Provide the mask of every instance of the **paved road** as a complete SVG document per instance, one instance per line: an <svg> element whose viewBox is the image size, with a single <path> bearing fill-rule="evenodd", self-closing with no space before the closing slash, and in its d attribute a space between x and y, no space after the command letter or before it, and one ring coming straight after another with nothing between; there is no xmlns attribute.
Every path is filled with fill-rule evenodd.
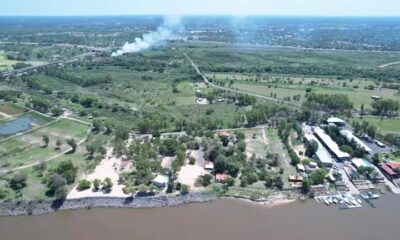
<svg viewBox="0 0 400 240"><path fill-rule="evenodd" d="M198 67L190 57L184 52L183 53L184 55L188 60L194 68L196 70L197 74L201 76L206 84L209 86L214 88L232 92L240 94L243 94L256 97L256 98L260 98L266 100L280 103L284 103L298 107L301 107L300 103L297 103L280 100L273 98L253 93L240 90L238 90L222 86L217 85L209 81L205 75L200 71Z"/></svg>

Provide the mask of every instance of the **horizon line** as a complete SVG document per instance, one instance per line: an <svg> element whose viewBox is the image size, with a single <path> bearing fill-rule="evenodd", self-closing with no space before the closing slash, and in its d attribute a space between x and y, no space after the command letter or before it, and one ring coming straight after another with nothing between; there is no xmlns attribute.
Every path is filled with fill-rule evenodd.
<svg viewBox="0 0 400 240"><path fill-rule="evenodd" d="M212 14L84 14L80 15L0 15L0 17L116 17L143 16L141 17L150 16L160 17L167 16L196 17L237 17L235 16L242 17L303 17L336 18L400 18L400 15L300 15L268 14Z"/></svg>

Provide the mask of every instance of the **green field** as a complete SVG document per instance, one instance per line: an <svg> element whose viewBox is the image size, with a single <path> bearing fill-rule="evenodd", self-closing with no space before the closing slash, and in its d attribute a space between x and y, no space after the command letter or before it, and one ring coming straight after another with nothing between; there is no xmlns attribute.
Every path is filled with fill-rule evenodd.
<svg viewBox="0 0 400 240"><path fill-rule="evenodd" d="M382 119L378 117L363 117L362 119L360 118L355 118L352 120L358 121L360 122L365 121L372 125L376 126L383 134L388 133L400 133L400 119L396 118L397 119L390 118L392 119L388 119L386 118Z"/></svg>
<svg viewBox="0 0 400 240"><path fill-rule="evenodd" d="M88 126L84 124L65 119L61 119L45 127L37 129L31 132L4 141L0 143L0 169L3 168L7 169L33 163L47 159L58 154L64 150L68 149L68 145L64 142L69 138L73 138L77 141L81 140L86 134ZM43 147L42 135L48 135L50 140L48 147ZM56 149L56 142L59 138L63 143L60 150Z"/></svg>
<svg viewBox="0 0 400 240"><path fill-rule="evenodd" d="M300 95L302 101L306 92L306 89L311 88L313 92L327 94L342 94L347 95L354 104L355 107L360 107L363 103L367 108L372 102L371 96L381 96L379 97L400 101L400 95L397 90L382 88L376 88L373 90L368 90L364 88L370 85L375 86L376 82L369 80L339 80L331 78L326 78L304 77L285 75L270 75L260 76L252 74L217 73L209 73L208 76L218 82L223 82L227 86L241 90L258 94L265 96L271 97L275 95L277 99L283 99L286 97L293 98L293 96ZM344 88L343 84L347 84ZM352 87L357 85L357 88Z"/></svg>
<svg viewBox="0 0 400 240"><path fill-rule="evenodd" d="M28 200L38 200L47 198L45 194L47 188L45 184L43 184L43 177L38 175L38 172L34 167L21 170L19 170L18 173L25 174L27 175L27 186L21 190L22 198ZM75 166L79 166L78 176L86 172L89 161L81 154L77 153L63 155L53 160L46 163L47 169L51 169L61 162L65 160L71 160ZM15 192L8 188L6 179L11 176L18 172L14 172L10 173L0 173L0 186L4 189L8 189L9 194L9 198L14 198L16 194ZM70 185L69 187L70 189L74 186Z"/></svg>
<svg viewBox="0 0 400 240"><path fill-rule="evenodd" d="M8 60L5 52L0 50L0 72L2 71L6 71L13 70L12 64L13 65L17 63L21 62L23 61L12 60ZM24 61L24 63L30 64L34 66L40 65L44 63L40 61Z"/></svg>

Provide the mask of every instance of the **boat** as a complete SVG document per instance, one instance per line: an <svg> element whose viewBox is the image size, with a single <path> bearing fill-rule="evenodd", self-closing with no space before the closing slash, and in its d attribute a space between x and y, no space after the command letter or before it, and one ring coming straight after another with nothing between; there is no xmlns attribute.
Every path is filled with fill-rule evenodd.
<svg viewBox="0 0 400 240"><path fill-rule="evenodd" d="M333 201L336 205L338 202L338 201L336 197L334 199L333 197Z"/></svg>
<svg viewBox="0 0 400 240"><path fill-rule="evenodd" d="M362 204L362 200L358 198L356 199L359 204Z"/></svg>
<svg viewBox="0 0 400 240"><path fill-rule="evenodd" d="M343 199L346 204L350 204L350 202L347 198L343 198Z"/></svg>
<svg viewBox="0 0 400 240"><path fill-rule="evenodd" d="M379 189L380 193L385 194L386 193L384 189L382 188Z"/></svg>
<svg viewBox="0 0 400 240"><path fill-rule="evenodd" d="M329 205L329 201L325 198L322 198L323 202L328 205Z"/></svg>
<svg viewBox="0 0 400 240"><path fill-rule="evenodd" d="M376 199L380 197L380 195L378 194L373 194L372 192L368 192L367 194L360 195L365 199Z"/></svg>
<svg viewBox="0 0 400 240"><path fill-rule="evenodd" d="M359 205L357 201L353 199L352 201L351 199L351 204L355 206Z"/></svg>
<svg viewBox="0 0 400 240"><path fill-rule="evenodd" d="M330 197L328 197L328 200L331 205L333 202L332 198Z"/></svg>

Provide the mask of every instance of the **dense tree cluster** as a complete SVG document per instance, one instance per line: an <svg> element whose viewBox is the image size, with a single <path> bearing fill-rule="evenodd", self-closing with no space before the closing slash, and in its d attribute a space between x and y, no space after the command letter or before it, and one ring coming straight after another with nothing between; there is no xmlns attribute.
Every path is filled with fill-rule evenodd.
<svg viewBox="0 0 400 240"><path fill-rule="evenodd" d="M399 106L400 106L398 101L395 101L391 99L379 99L381 100L377 100L371 103L371 106L374 112L374 114L382 116L396 116L399 110Z"/></svg>
<svg viewBox="0 0 400 240"><path fill-rule="evenodd" d="M107 74L94 77L81 76L77 76L69 72L62 68L54 67L46 67L43 73L48 76L53 77L55 77L64 80L69 81L75 84L80 85L84 87L92 86L102 84L111 83L113 80L111 76Z"/></svg>
<svg viewBox="0 0 400 240"><path fill-rule="evenodd" d="M336 112L344 112L352 109L353 108L353 104L349 99L347 95L341 94L317 94L312 92L310 93L306 93L305 97L305 101L302 105L306 108L317 110L322 110L327 111L325 110Z"/></svg>

